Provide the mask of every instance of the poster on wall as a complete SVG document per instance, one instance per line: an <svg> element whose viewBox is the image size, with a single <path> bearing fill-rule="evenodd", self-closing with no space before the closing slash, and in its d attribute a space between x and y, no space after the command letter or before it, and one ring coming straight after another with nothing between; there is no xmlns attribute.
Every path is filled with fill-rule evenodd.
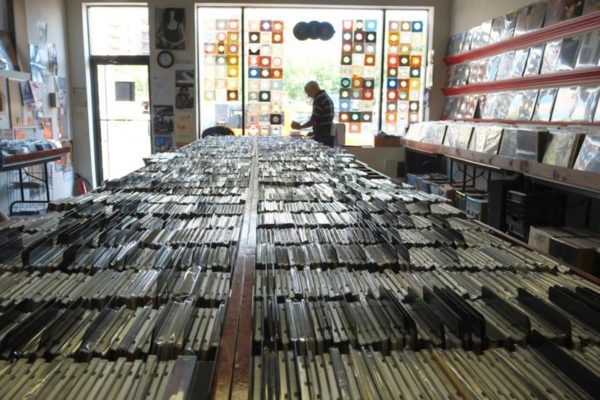
<svg viewBox="0 0 600 400"><path fill-rule="evenodd" d="M196 140L195 130L194 125L194 113L181 113L176 115L175 116L175 128L174 133L175 143L177 147L184 146Z"/></svg>
<svg viewBox="0 0 600 400"><path fill-rule="evenodd" d="M11 36L8 32L0 31L0 70L20 70L17 59L16 50Z"/></svg>
<svg viewBox="0 0 600 400"><path fill-rule="evenodd" d="M47 58L48 54L46 50L41 48L41 47L30 43L30 66L31 70L32 80L42 83L44 80L44 75L46 71L47 62Z"/></svg>
<svg viewBox="0 0 600 400"><path fill-rule="evenodd" d="M20 84L21 94L22 104L25 105L33 104L35 101L31 86L29 81L21 81Z"/></svg>
<svg viewBox="0 0 600 400"><path fill-rule="evenodd" d="M154 135L163 135L172 134L174 130L174 120L173 105L153 105L153 129Z"/></svg>
<svg viewBox="0 0 600 400"><path fill-rule="evenodd" d="M47 45L48 61L48 71L51 75L56 76L58 73L58 59L56 46L54 43L50 43Z"/></svg>
<svg viewBox="0 0 600 400"><path fill-rule="evenodd" d="M168 151L173 148L173 135L158 135L154 137L154 151L157 152L163 152Z"/></svg>
<svg viewBox="0 0 600 400"><path fill-rule="evenodd" d="M185 8L156 8L155 13L155 22L156 30L155 34L156 40L156 49L185 50Z"/></svg>
<svg viewBox="0 0 600 400"><path fill-rule="evenodd" d="M193 66L189 68L177 68L175 71L175 108L179 110L188 110L194 108L194 71Z"/></svg>
<svg viewBox="0 0 600 400"><path fill-rule="evenodd" d="M57 97L58 129L59 139L69 139L68 124L68 98L67 85L66 78L62 77L55 77L55 85Z"/></svg>
<svg viewBox="0 0 600 400"><path fill-rule="evenodd" d="M8 101L8 95L7 80L3 78L0 78L0 129L4 130L10 128L9 108Z"/></svg>
<svg viewBox="0 0 600 400"><path fill-rule="evenodd" d="M47 22L43 21L37 21L36 25L37 27L38 37L38 41L41 43L46 43L47 41L48 26Z"/></svg>
<svg viewBox="0 0 600 400"><path fill-rule="evenodd" d="M52 118L41 118L41 121L43 129L43 138L47 140L51 140L55 137L53 137Z"/></svg>

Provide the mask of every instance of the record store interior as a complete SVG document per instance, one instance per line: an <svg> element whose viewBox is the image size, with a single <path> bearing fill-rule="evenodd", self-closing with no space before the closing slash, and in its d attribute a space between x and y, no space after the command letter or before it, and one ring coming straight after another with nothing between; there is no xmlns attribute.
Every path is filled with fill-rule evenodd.
<svg viewBox="0 0 600 400"><path fill-rule="evenodd" d="M600 0L212 0L0 0L0 399L365 400L599 399L600 395Z"/></svg>

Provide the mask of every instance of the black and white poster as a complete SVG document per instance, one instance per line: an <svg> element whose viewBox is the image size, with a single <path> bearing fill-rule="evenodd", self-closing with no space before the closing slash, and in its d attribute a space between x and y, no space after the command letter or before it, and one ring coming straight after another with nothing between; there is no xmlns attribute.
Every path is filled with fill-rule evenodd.
<svg viewBox="0 0 600 400"><path fill-rule="evenodd" d="M185 50L185 8L156 8L155 13L155 21L156 31L155 35L156 41L156 49Z"/></svg>
<svg viewBox="0 0 600 400"><path fill-rule="evenodd" d="M153 131L155 135L162 135L173 134L174 130L174 111L172 105L154 105L153 108Z"/></svg>
<svg viewBox="0 0 600 400"><path fill-rule="evenodd" d="M193 67L187 68L175 69L175 108L179 110L188 110L194 108L194 71Z"/></svg>

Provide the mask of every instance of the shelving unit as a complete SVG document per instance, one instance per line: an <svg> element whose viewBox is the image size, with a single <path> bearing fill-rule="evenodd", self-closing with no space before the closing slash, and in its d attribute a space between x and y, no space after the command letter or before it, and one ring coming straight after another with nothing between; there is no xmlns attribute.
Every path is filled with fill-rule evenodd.
<svg viewBox="0 0 600 400"><path fill-rule="evenodd" d="M584 33L596 29L600 26L600 11L568 20L528 33L521 35L477 49L455 55L445 56L444 61L448 66L460 64L469 61L490 56L508 51L532 46L541 43L563 37Z"/></svg>
<svg viewBox="0 0 600 400"><path fill-rule="evenodd" d="M600 196L600 181L596 173L553 166L537 162L515 159L492 154L481 153L463 149L408 140L404 139L400 139L400 143L407 148L425 152L436 155L441 155L461 161L479 164L484 167L489 167L519 173L537 179L555 182L568 187L589 192L594 195Z"/></svg>

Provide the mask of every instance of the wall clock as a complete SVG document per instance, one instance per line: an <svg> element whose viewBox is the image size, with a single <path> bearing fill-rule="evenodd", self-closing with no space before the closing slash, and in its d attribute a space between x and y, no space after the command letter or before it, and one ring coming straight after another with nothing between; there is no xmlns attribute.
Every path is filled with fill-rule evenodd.
<svg viewBox="0 0 600 400"><path fill-rule="evenodd" d="M164 50L159 53L157 57L157 61L159 65L163 68L168 68L172 66L174 62L174 58L173 54L169 51Z"/></svg>

